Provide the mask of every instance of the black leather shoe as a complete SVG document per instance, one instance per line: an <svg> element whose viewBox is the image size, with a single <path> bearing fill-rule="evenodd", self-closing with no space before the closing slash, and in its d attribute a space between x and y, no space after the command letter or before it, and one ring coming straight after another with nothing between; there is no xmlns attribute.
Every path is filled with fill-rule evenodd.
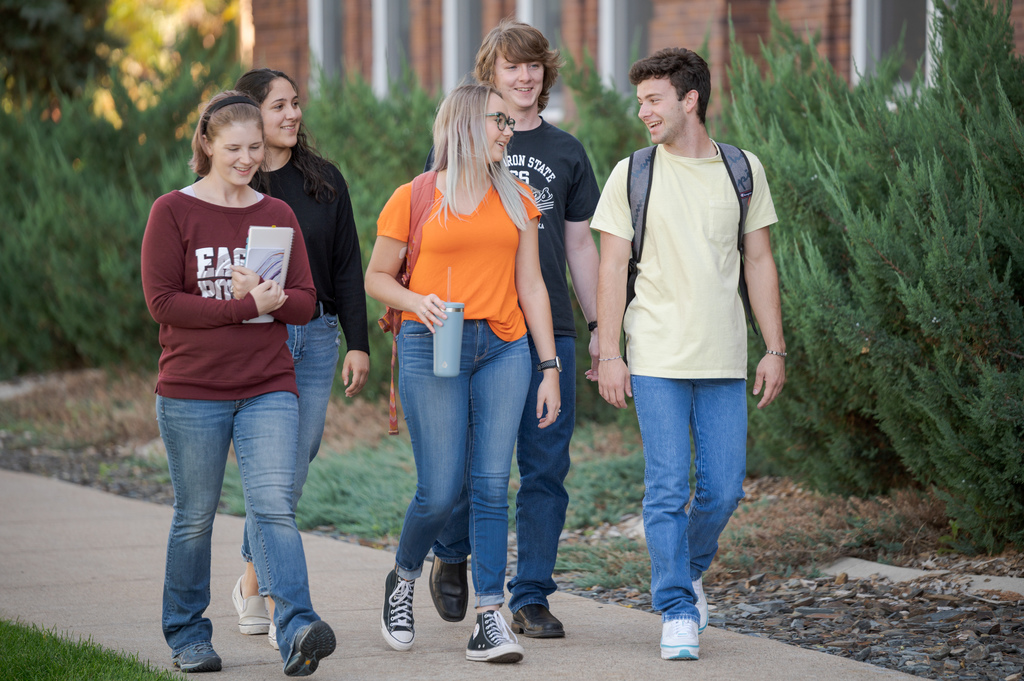
<svg viewBox="0 0 1024 681"><path fill-rule="evenodd" d="M548 608L540 604L530 604L524 606L514 614L511 627L514 632L530 638L560 638L565 636L563 625L556 617L551 614Z"/></svg>
<svg viewBox="0 0 1024 681"><path fill-rule="evenodd" d="M468 606L469 594L467 575L467 562L453 563L446 563L435 557L433 561L429 582L429 589L434 606L442 619L451 622L459 622L465 618Z"/></svg>

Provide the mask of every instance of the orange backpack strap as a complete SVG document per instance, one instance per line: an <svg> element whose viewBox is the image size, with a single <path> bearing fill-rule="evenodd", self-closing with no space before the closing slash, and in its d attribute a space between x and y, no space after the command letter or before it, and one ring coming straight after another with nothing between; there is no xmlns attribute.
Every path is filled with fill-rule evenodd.
<svg viewBox="0 0 1024 681"><path fill-rule="evenodd" d="M420 250L423 225L427 220L434 203L437 171L429 171L419 175L413 180L410 205L410 228L405 259L396 278L402 286L408 287L412 270L416 263ZM389 435L398 435L397 405L395 390L395 363L397 356L397 334L400 328L402 311L387 307L385 312L378 322L383 331L394 335L391 362L391 377L389 401Z"/></svg>

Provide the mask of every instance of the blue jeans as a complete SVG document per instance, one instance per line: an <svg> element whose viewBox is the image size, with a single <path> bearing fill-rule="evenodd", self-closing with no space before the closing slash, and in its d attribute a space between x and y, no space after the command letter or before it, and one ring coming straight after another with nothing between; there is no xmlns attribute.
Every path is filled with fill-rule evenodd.
<svg viewBox="0 0 1024 681"><path fill-rule="evenodd" d="M744 494L742 484L745 474L747 425L745 379L674 379L632 375L631 383L643 444L645 466L644 527L652 568L651 589L654 608L662 612L663 621L681 619L699 621L693 584L708 568L718 549L718 538ZM696 493L688 512L685 507L689 500L690 439L691 429L695 446Z"/></svg>
<svg viewBox="0 0 1024 681"><path fill-rule="evenodd" d="M406 579L415 579L421 574L423 562L433 542L447 522L467 480L469 499L469 539L475 559L472 572L477 607L504 603L504 579L507 560L508 510L507 496L512 452L528 389L530 356L525 336L510 342L502 341L483 320L465 320L459 376L443 379L433 376L433 335L419 322L404 321L398 337L399 369L399 391L417 468L417 489L405 517L396 557L397 574Z"/></svg>
<svg viewBox="0 0 1024 681"><path fill-rule="evenodd" d="M168 540L161 627L174 655L196 643L211 641L212 623L203 614L210 601L211 533L218 505L230 442L234 442L245 499L246 514L253 520L248 536L259 581L276 601L275 618L282 659L289 660L292 641L301 628L319 619L311 606L305 558L291 503L297 421L297 397L289 392L274 392L239 400L194 400L157 397L156 409L161 435L166 447L170 474L175 494L174 513Z"/></svg>
<svg viewBox="0 0 1024 681"><path fill-rule="evenodd" d="M510 611L515 612L526 605L537 604L548 606L547 597L558 589L552 577L557 554L559 537L564 526L568 497L563 483L570 467L569 448L575 425L575 339L570 336L555 336L556 351L562 362L563 370L559 377L562 411L555 423L543 430L537 426L535 396L544 374L534 369L541 360L531 337L529 344L531 355L530 377L531 381L519 426L516 453L520 477L520 488L516 497L516 526L518 549L517 574L508 584L512 595L509 605ZM468 536L468 500L464 491L451 517L433 547L434 555L443 562L454 563L465 561L470 551Z"/></svg>
<svg viewBox="0 0 1024 681"><path fill-rule="evenodd" d="M295 472L292 490L292 501L293 511L297 508L308 473L309 465L317 454L322 440L327 409L332 389L339 356L340 339L337 316L325 314L305 325L298 326L288 325L288 346L293 358L298 389L298 445L296 451ZM248 540L251 520L247 515L241 550L242 558L247 562L253 562Z"/></svg>

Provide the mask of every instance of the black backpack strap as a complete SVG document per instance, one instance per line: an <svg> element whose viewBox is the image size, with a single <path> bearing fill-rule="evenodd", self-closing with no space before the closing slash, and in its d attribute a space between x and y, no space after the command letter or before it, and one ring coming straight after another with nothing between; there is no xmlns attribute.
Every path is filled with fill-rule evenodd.
<svg viewBox="0 0 1024 681"><path fill-rule="evenodd" d="M627 195L634 234L632 242L632 256L628 264L626 309L635 296L635 283L637 276L639 262L642 255L646 222L646 213L651 191L653 163L657 147L656 145L635 151L630 155L627 179Z"/></svg>
<svg viewBox="0 0 1024 681"><path fill-rule="evenodd" d="M752 313L744 272L744 229L750 201L753 193L753 184L752 171L749 161L744 153L738 148L732 145L716 142L721 153L738 199L740 211L740 216L738 226L738 248L740 256L739 290L746 315L755 335L760 335Z"/></svg>

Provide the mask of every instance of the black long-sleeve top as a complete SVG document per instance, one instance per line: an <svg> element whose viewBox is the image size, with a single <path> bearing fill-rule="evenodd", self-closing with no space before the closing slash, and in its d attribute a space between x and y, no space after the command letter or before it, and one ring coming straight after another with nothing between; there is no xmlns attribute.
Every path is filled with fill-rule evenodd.
<svg viewBox="0 0 1024 681"><path fill-rule="evenodd" d="M347 350L369 351L366 302L359 242L346 182L338 169L330 164L331 182L337 193L336 198L328 203L321 203L304 191L304 179L290 159L282 168L269 173L269 194L287 203L295 213L303 234L318 301L323 304L325 312L338 315L340 325L345 337Z"/></svg>

